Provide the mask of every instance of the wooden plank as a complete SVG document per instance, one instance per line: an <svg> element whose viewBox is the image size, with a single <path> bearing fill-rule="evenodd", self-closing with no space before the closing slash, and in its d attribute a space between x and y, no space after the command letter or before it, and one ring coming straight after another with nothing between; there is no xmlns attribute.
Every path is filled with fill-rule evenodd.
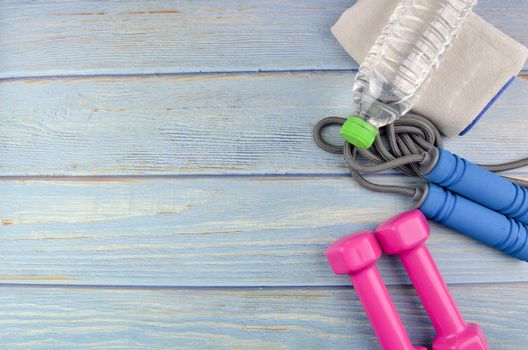
<svg viewBox="0 0 528 350"><path fill-rule="evenodd" d="M274 177L254 178L197 178L129 178L54 180L28 179L0 181L0 220L4 223L0 227L0 281L8 283L42 283L90 285L221 286L322 286L347 285L347 280L334 276L326 262L325 249L335 240L351 232L374 228L392 215L411 208L411 201L405 197L370 193L360 188L347 178ZM449 283L471 283L528 281L528 265L461 235L435 225L429 244L443 274ZM385 258L378 264L388 284L408 283L407 275L396 258ZM389 183L398 183L398 179L388 176L373 179Z"/></svg>
<svg viewBox="0 0 528 350"><path fill-rule="evenodd" d="M353 0L334 0L300 1L275 0L265 1L254 0L218 3L211 0L192 1L186 0L129 1L107 2L56 0L39 1L23 0L9 0L0 2L0 25L2 52L0 59L0 77L21 77L49 75L130 74L190 72L325 69L353 69L358 67L331 35L330 28L344 10L353 4ZM520 0L481 0L475 11L505 32L524 44L528 43L528 31L525 16L528 10L528 2Z"/></svg>
<svg viewBox="0 0 528 350"><path fill-rule="evenodd" d="M43 288L2 288L0 295L0 335L4 347L11 349L46 348L61 349L166 349L170 348L203 349L285 349L302 347L306 349L380 349L377 341L356 295L352 289L223 290L126 290ZM509 285L456 286L451 289L467 321L481 324L492 349L524 349L528 340L525 329L528 318L528 307L526 301L528 285ZM430 346L435 335L430 322L413 290L397 287L389 290L414 343Z"/></svg>
<svg viewBox="0 0 528 350"><path fill-rule="evenodd" d="M176 76L166 77L106 77L4 81L0 85L0 176L32 175L82 175L230 174L346 174L342 157L328 154L317 148L312 139L312 129L317 121L328 115L347 115L351 109L351 88L355 74L328 72L285 74ZM520 78L467 136L448 141L446 147L473 161L491 163L517 159L528 154L526 104L528 82Z"/></svg>

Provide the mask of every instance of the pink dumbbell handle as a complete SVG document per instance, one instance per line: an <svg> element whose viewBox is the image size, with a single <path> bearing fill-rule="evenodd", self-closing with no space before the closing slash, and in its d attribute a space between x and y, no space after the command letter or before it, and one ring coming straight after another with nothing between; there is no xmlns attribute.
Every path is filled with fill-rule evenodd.
<svg viewBox="0 0 528 350"><path fill-rule="evenodd" d="M400 255L401 260L437 332L440 336L452 334L456 334L463 331L467 326L453 298L434 261L429 251L426 246L423 244Z"/></svg>
<svg viewBox="0 0 528 350"><path fill-rule="evenodd" d="M375 266L371 266L349 276L350 278L383 349L388 350L415 350L410 340L402 322L384 284L378 270ZM418 346L416 349L423 349Z"/></svg>

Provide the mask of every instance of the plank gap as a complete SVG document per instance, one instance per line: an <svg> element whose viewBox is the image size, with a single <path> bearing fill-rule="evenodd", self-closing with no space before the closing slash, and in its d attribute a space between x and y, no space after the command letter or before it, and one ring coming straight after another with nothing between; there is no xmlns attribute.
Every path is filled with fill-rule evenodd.
<svg viewBox="0 0 528 350"><path fill-rule="evenodd" d="M173 286L165 285L161 286L151 285L117 285L63 284L29 283L0 283L0 289L5 288L33 288L72 289L117 290L140 290L151 291L162 290L171 291L269 291L292 290L354 290L353 284L347 285L298 285L250 286L220 286ZM485 286L489 287L505 285L512 286L526 286L528 283L521 281L513 281L509 282L499 281L482 282L456 282L448 283L448 286L459 287L470 287ZM391 289L410 290L414 289L413 284L390 284L386 286ZM344 275L342 278L347 279Z"/></svg>
<svg viewBox="0 0 528 350"><path fill-rule="evenodd" d="M50 75L28 75L20 76L0 77L0 83L5 82L11 82L31 80L49 80L72 79L86 79L109 78L134 78L169 77L203 76L228 75L236 76L264 74L298 74L321 73L357 73L358 68L327 69L319 68L317 69L285 69L267 70L263 69L249 70L241 70L223 71L213 70L209 71L203 70L199 71L179 72L139 73L121 73L99 74L72 74ZM517 76L518 79L528 80L528 69L523 69Z"/></svg>
<svg viewBox="0 0 528 350"><path fill-rule="evenodd" d="M55 176L41 175L37 176L33 175L18 175L0 176L0 182L35 181L43 182L47 181L56 182L60 181L101 182L123 181L124 182L131 180L147 180L164 179L169 180L178 179L176 180L209 179L259 179L259 178L272 180L305 179L348 179L353 180L349 172L341 173L308 173L290 174L268 173L240 174L233 173L219 174L156 174L134 175L97 175L89 176L75 175ZM365 178L380 177L397 177L411 181L422 182L418 177L408 176L403 173L394 171L388 171L383 173L371 174L364 174ZM512 171L497 173L497 175L505 176L515 178L522 178L528 175L528 167L516 169Z"/></svg>

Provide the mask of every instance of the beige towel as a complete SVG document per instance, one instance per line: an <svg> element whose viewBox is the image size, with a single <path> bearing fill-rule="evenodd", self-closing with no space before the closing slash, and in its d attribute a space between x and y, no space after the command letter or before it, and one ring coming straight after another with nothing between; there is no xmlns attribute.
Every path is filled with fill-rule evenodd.
<svg viewBox="0 0 528 350"><path fill-rule="evenodd" d="M447 136L463 135L474 125L513 80L523 67L528 57L528 49L488 23L472 12L459 36L445 55L439 69L434 73L429 83L424 89L414 107L414 111L427 117ZM395 0L358 0L356 4L345 12L332 28L332 33L349 54L358 62L362 62L378 36L386 24L399 1Z"/></svg>

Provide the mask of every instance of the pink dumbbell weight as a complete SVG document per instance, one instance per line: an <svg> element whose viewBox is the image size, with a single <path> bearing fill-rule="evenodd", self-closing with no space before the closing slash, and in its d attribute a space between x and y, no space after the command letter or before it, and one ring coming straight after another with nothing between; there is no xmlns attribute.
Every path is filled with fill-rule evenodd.
<svg viewBox="0 0 528 350"><path fill-rule="evenodd" d="M377 228L376 235L385 254L398 254L437 332L437 336L433 343L433 350L482 350L489 349L486 340L479 326L475 324L466 324L436 265L425 244L429 234L429 226L425 217L419 210L413 210L394 217Z"/></svg>
<svg viewBox="0 0 528 350"><path fill-rule="evenodd" d="M342 275L349 275L356 291L383 349L388 350L413 350L426 348L413 346L391 299L375 264L381 255L381 248L373 232L367 231L343 237L327 249L327 256L334 273Z"/></svg>

